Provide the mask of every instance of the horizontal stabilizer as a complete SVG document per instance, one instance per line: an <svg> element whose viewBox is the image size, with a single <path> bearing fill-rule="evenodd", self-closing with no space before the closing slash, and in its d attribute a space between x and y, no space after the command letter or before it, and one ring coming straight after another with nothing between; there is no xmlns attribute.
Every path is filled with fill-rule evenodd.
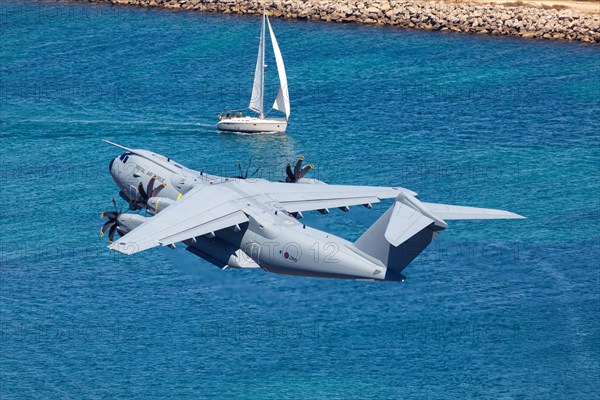
<svg viewBox="0 0 600 400"><path fill-rule="evenodd" d="M357 249L382 262L387 269L385 279L389 281L400 281L405 278L401 273L444 229L448 226L445 220L466 219L476 219L525 218L517 214L500 210L420 202L413 193L401 192L397 197L395 202L354 244Z"/></svg>
<svg viewBox="0 0 600 400"><path fill-rule="evenodd" d="M430 210L444 220L463 220L486 219L519 219L526 218L518 214L502 210L452 205L432 203L422 203Z"/></svg>
<svg viewBox="0 0 600 400"><path fill-rule="evenodd" d="M396 247L398 246L434 222L434 220L424 215L417 210L398 201L393 205L393 209L384 236L387 241L392 245Z"/></svg>

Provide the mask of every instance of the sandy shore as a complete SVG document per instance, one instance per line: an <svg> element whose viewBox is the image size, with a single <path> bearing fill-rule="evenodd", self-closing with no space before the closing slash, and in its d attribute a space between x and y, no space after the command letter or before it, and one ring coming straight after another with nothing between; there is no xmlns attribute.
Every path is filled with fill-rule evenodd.
<svg viewBox="0 0 600 400"><path fill-rule="evenodd" d="M530 1L523 0L519 1L517 0L513 1L507 0L471 0L470 2L478 4L507 5L518 3L522 3L523 5L538 8L546 8L565 9L567 8L588 13L600 14L600 0L596 1L583 1L561 0L552 0ZM457 0L457 2L463 2L458 0Z"/></svg>

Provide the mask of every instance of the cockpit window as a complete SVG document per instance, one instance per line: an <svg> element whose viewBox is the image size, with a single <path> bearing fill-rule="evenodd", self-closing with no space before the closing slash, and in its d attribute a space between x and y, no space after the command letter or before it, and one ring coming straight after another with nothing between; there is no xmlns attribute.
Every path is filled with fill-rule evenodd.
<svg viewBox="0 0 600 400"><path fill-rule="evenodd" d="M126 163L128 159L129 155L133 154L131 153L126 153L122 154L119 158L123 163Z"/></svg>

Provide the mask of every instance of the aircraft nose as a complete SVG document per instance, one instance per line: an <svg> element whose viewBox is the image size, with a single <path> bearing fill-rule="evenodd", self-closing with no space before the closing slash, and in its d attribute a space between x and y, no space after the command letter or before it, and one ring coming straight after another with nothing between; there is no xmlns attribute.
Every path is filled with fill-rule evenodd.
<svg viewBox="0 0 600 400"><path fill-rule="evenodd" d="M109 164L109 171L112 175L112 170L114 162L115 162L116 158L115 158L111 160Z"/></svg>

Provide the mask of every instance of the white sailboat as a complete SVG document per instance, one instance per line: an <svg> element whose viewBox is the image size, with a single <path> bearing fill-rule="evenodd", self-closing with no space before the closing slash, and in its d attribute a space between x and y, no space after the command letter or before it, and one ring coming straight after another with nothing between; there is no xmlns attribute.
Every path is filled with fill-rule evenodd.
<svg viewBox="0 0 600 400"><path fill-rule="evenodd" d="M217 125L218 129L224 131L246 132L250 133L271 132L283 132L286 130L288 121L290 114L290 105L286 74L282 56L274 33L269 20L264 11L262 17L260 41L254 79L253 89L250 103L248 108L258 114L258 117L250 116L243 116L242 111L236 110L227 112L224 116L220 114L220 120ZM265 65L266 26L268 26L271 41L275 57L279 79L279 87L277 96L271 109L265 115L264 102L265 89L264 85ZM285 114L285 118L272 118L267 115L271 110L277 110Z"/></svg>

